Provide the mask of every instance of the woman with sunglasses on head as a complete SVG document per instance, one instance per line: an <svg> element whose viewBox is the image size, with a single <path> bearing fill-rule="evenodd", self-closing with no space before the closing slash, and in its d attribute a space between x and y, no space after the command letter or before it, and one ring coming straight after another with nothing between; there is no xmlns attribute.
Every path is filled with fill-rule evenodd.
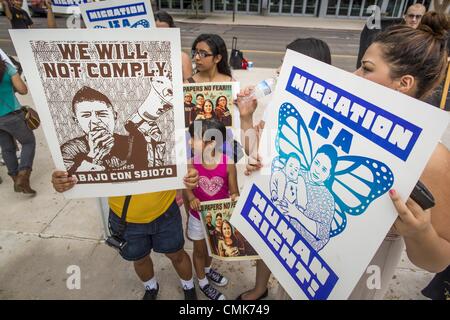
<svg viewBox="0 0 450 320"><path fill-rule="evenodd" d="M434 196L437 205L430 210L423 210L411 199L404 201L394 189L389 192L397 211L398 217L389 233L376 253L369 265L377 265L381 270L381 289L371 289L367 286L369 274L364 274L350 296L350 299L378 299L383 298L405 246L409 259L417 266L431 272L443 271L450 263L450 214L448 210L450 203L450 152L446 147L439 143L428 162L420 179L424 183ZM444 17L440 14L434 19L427 19L416 29L403 25L394 26L378 35L374 42L364 54L361 67L354 74L415 98L422 100L435 88L442 79L447 62L446 33L447 27L440 22ZM241 127L245 118L251 124L251 117L256 108L256 101L243 103L238 99L238 105L241 115ZM247 97L250 92L244 90L238 97ZM247 295L246 299L256 298ZM255 168L260 167L259 161Z"/></svg>
<svg viewBox="0 0 450 320"><path fill-rule="evenodd" d="M406 200L400 198L394 189L389 192L398 213L398 218L369 265L378 265L381 269L381 289L371 290L367 288L367 282L368 274L363 275L350 297L352 299L383 299L389 283L395 271L405 244L407 255L413 264L430 272L438 272L444 270L450 263L450 214L448 209L450 205L450 151L440 142L428 162L420 178L434 196L436 204L431 210L422 210L420 206L411 199ZM416 29L402 25L393 27L378 35L374 42L367 50L362 60L362 66L355 74L420 100L424 100L440 82L443 78L447 63L447 51L446 46L448 23L448 18L441 14L436 14L433 18L424 20ZM447 23L442 24L446 19Z"/></svg>

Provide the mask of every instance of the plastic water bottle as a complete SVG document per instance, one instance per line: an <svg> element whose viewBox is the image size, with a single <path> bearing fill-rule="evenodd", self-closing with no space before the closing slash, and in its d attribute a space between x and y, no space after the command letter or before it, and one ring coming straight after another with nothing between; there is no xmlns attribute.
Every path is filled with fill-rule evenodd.
<svg viewBox="0 0 450 320"><path fill-rule="evenodd" d="M259 99L269 95L272 94L275 89L277 80L277 78L268 78L258 83L251 92L249 96L248 96L243 100L250 100L254 98Z"/></svg>

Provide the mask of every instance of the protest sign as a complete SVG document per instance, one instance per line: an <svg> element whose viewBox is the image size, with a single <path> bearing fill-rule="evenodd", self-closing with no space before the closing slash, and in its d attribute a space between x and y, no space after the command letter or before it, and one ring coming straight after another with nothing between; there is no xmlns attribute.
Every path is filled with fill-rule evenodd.
<svg viewBox="0 0 450 320"><path fill-rule="evenodd" d="M200 215L204 229L209 255L217 259L227 261L258 259L257 253L246 239L241 235L239 231L230 224L230 220L234 209L237 203L228 198L221 200L202 202L200 209Z"/></svg>
<svg viewBox="0 0 450 320"><path fill-rule="evenodd" d="M96 1L100 1L98 0L51 0L52 4L52 10L54 13L69 14L80 14L80 4L85 3L90 3Z"/></svg>
<svg viewBox="0 0 450 320"><path fill-rule="evenodd" d="M203 119L216 119L223 123L227 127L233 126L233 102L239 88L239 83L233 82L218 82L216 83L184 84L184 101L185 123L185 127L188 127L194 120Z"/></svg>
<svg viewBox="0 0 450 320"><path fill-rule="evenodd" d="M183 119L180 44L179 29L166 29L153 33L143 30L136 30L131 33L126 30L54 30L50 33L45 30L11 30L11 35L36 106L41 118L44 131L57 169L67 171L79 180L75 188L66 192L66 197L87 197L112 196L178 189L184 187L182 179L187 170Z"/></svg>
<svg viewBox="0 0 450 320"><path fill-rule="evenodd" d="M107 0L105 1L80 4L81 13L85 24L87 28L97 29L98 28L146 28L155 27L154 17L150 1L148 0Z"/></svg>
<svg viewBox="0 0 450 320"><path fill-rule="evenodd" d="M288 49L270 109L266 111L266 121L260 144L260 152L263 162L263 169L252 176L242 192L231 221L253 246L291 297L295 299L344 299L348 297L398 215L387 192L393 188L406 201L447 124L449 118L438 109L400 93L295 52Z"/></svg>

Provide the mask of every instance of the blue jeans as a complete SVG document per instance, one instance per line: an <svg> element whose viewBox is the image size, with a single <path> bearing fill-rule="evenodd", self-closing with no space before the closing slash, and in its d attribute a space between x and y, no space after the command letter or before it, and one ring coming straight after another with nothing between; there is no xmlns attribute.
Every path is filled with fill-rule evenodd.
<svg viewBox="0 0 450 320"><path fill-rule="evenodd" d="M127 244L120 254L126 261L135 261L140 260L149 255L152 250L159 253L167 254L174 253L184 248L184 238L181 214L177 203L174 201L167 211L150 223L128 223L123 237L127 242ZM109 218L109 226L111 234L117 234L121 223L120 218L110 209Z"/></svg>
<svg viewBox="0 0 450 320"><path fill-rule="evenodd" d="M24 117L24 113L20 110L16 111L0 117L0 145L2 152L2 156L6 164L8 170L8 174L12 176L16 176L20 170L32 169L33 162L35 155L36 143L33 131L27 127ZM17 140L22 146L21 154L19 163L16 153L16 147L15 140Z"/></svg>

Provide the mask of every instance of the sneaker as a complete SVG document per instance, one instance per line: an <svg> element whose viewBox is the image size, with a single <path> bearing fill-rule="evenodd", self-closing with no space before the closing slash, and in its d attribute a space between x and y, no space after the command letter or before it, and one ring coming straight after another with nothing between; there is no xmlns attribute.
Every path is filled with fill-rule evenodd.
<svg viewBox="0 0 450 320"><path fill-rule="evenodd" d="M203 293L211 300L226 300L225 296L219 291L215 288L213 287L209 284L208 284L203 287L200 288Z"/></svg>
<svg viewBox="0 0 450 320"><path fill-rule="evenodd" d="M185 300L198 300L197 297L195 287L194 287L190 289L183 289L185 298Z"/></svg>
<svg viewBox="0 0 450 320"><path fill-rule="evenodd" d="M215 270L216 269L211 268L209 272L209 273L206 274L207 278L214 284L218 286L223 286L227 285L228 281L228 279L224 276Z"/></svg>
<svg viewBox="0 0 450 320"><path fill-rule="evenodd" d="M154 289L146 290L144 295L142 299L143 300L156 300L158 292L159 292L159 285L158 283L156 289Z"/></svg>

